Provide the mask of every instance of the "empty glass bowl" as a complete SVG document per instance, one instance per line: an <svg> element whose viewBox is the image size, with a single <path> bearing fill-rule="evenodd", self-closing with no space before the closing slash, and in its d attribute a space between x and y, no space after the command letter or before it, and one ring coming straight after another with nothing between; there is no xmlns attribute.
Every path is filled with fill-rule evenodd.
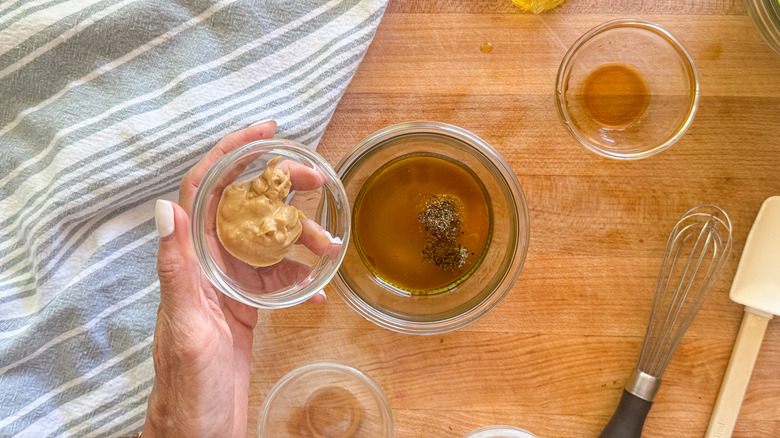
<svg viewBox="0 0 780 438"><path fill-rule="evenodd" d="M498 304L511 289L520 273L528 248L529 222L523 192L512 169L499 153L483 140L462 128L438 122L408 122L387 127L365 138L346 154L337 167L353 211L362 187L382 167L400 157L434 154L462 164L481 182L488 196L493 218L492 233L488 239L482 260L468 277L445 291L426 295L415 295L385 282L372 272L358 252L353 231L346 255L333 284L348 304L362 316L382 327L402 333L419 334L443 333L463 327L482 317Z"/></svg>
<svg viewBox="0 0 780 438"><path fill-rule="evenodd" d="M325 286L335 274L346 252L346 246L340 243L348 241L350 233L350 213L346 195L337 175L320 155L293 141L273 139L253 142L225 155L208 170L196 192L191 215L191 236L198 263L212 284L225 294L241 302L259 308L273 309L287 307L306 301ZM282 260L271 266L257 267L239 260L226 251L218 238L216 226L217 209L224 189L235 181L245 181L256 177L264 171L269 161L277 157L282 157L276 168L291 173L292 190L285 203L294 206L315 223L304 228L306 244L294 244Z"/></svg>
<svg viewBox="0 0 780 438"><path fill-rule="evenodd" d="M322 361L308 364L294 370L282 378L271 390L262 406L258 426L258 437L263 438L289 437L295 438L392 438L394 424L390 407L380 388L369 378L358 370L339 363Z"/></svg>
<svg viewBox="0 0 780 438"><path fill-rule="evenodd" d="M478 429L468 434L463 438L537 438L536 436L525 430L510 426L490 426Z"/></svg>
<svg viewBox="0 0 780 438"><path fill-rule="evenodd" d="M639 20L615 20L600 25L589 31L577 40L565 55L559 69L556 84L556 100L559 114L565 126L572 136L589 149L603 156L618 159L638 159L648 157L669 147L681 138L692 122L698 104L699 92L697 72L692 59L676 39L657 24Z"/></svg>

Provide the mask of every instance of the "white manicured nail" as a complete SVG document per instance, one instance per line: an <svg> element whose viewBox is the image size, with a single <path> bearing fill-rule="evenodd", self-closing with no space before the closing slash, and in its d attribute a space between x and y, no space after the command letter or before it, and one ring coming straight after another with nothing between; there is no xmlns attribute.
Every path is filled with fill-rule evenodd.
<svg viewBox="0 0 780 438"><path fill-rule="evenodd" d="M324 233L327 237L331 243L336 244L341 244L343 243L341 238L339 237L333 237L327 230L323 230Z"/></svg>
<svg viewBox="0 0 780 438"><path fill-rule="evenodd" d="M317 294L322 296L323 302L327 297L325 293L324 290L321 290L317 292Z"/></svg>
<svg viewBox="0 0 780 438"><path fill-rule="evenodd" d="M173 205L169 201L163 200L156 200L155 217L158 235L162 238L166 237L174 232L175 226Z"/></svg>

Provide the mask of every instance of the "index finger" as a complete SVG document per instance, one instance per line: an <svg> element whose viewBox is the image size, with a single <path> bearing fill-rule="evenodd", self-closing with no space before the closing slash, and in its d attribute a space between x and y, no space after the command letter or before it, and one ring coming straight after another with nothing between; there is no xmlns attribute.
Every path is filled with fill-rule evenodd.
<svg viewBox="0 0 780 438"><path fill-rule="evenodd" d="M249 143L260 140L273 138L276 128L276 123L273 119L268 121L256 124L239 131L234 132L227 135L221 140L192 168L185 174L181 182L179 192L179 204L189 214L196 191L206 173L221 157L234 150Z"/></svg>
<svg viewBox="0 0 780 438"><path fill-rule="evenodd" d="M298 191L314 190L322 186L326 180L326 176L319 169L315 169L291 160L285 160L280 162L277 167L290 176L291 188Z"/></svg>

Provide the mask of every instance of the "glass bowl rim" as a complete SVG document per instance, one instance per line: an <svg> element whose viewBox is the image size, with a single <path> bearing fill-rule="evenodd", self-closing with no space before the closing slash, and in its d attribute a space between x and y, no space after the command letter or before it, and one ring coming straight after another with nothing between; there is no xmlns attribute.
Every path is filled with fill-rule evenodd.
<svg viewBox="0 0 780 438"><path fill-rule="evenodd" d="M744 4L748 15L762 38L770 48L780 55L780 4L775 0L744 0Z"/></svg>
<svg viewBox="0 0 780 438"><path fill-rule="evenodd" d="M526 430L514 426L497 425L493 426L488 426L477 429L467 434L464 438L477 438L477 434L480 434L479 437L485 436L486 437L495 436L499 433L507 434L510 436L518 438L536 438L536 435ZM492 434L482 435L486 432L492 432Z"/></svg>
<svg viewBox="0 0 780 438"><path fill-rule="evenodd" d="M380 412L387 421L387 432L389 432L389 436L393 436L394 430L394 421L391 408L385 394L375 381L359 370L338 361L324 360L313 361L296 368L286 374L276 382L268 393L261 407L258 419L258 436L263 437L265 424L273 401L286 386L296 379L302 376L323 371L334 371L348 376L354 378L364 384L374 397L378 403Z"/></svg>
<svg viewBox="0 0 780 438"><path fill-rule="evenodd" d="M569 133L580 143L592 151L604 157L622 160L634 160L650 157L668 148L679 140L685 133L692 123L697 110L700 96L700 88L698 72L695 64L691 56L678 40L669 32L658 24L649 21L638 19L618 19L605 22L589 30L575 41L564 56L558 70L555 88L556 107L560 118ZM689 105L687 116L675 135L658 145L639 152L620 152L603 147L590 141L582 135L573 127L571 119L563 97L565 93L564 84L568 82L568 66L575 58L580 49L593 38L608 31L624 27L639 28L654 33L662 38L677 52L685 66L692 84L692 92L693 98Z"/></svg>
<svg viewBox="0 0 780 438"><path fill-rule="evenodd" d="M410 121L387 126L365 137L344 155L336 167L336 171L341 179L362 156L376 146L394 138L407 134L438 135L454 139L469 146L471 151L486 158L502 176L511 193L518 219L517 223L513 224L517 236L517 246L507 269L497 287L479 303L463 313L437 321L411 321L395 317L377 310L362 299L347 284L342 278L340 271L333 279L333 286L350 307L366 319L381 327L400 333L422 335L431 335L445 333L462 328L478 320L495 308L512 289L520 274L526 258L529 244L530 224L525 196L515 173L496 149L479 137L464 128L442 122L430 121Z"/></svg>
<svg viewBox="0 0 780 438"><path fill-rule="evenodd" d="M277 309L290 307L306 301L326 286L336 274L345 256L347 245L343 245L331 267L324 271L311 283L280 298L264 297L248 297L236 289L220 275L215 267L211 266L214 262L210 254L205 240L204 223L205 211L201 211L219 179L224 175L225 171L243 156L255 152L263 152L260 156L277 151L282 151L305 158L316 164L326 175L327 179L334 182L337 190L334 194L345 205L349 205L346 193L339 177L327 161L316 152L295 141L282 139L264 139L248 143L224 155L206 172L196 191L191 208L190 227L190 239L200 268L214 286L227 296L252 307L263 309ZM350 234L351 212L349 208L345 208L339 213L346 222L344 240L348 242Z"/></svg>

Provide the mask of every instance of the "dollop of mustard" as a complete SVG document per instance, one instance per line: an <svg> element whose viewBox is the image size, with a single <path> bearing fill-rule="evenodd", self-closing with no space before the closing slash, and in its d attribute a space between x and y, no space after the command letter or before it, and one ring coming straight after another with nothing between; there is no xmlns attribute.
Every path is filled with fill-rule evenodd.
<svg viewBox="0 0 780 438"><path fill-rule="evenodd" d="M217 234L224 248L233 256L249 264L257 266L269 266L281 261L303 231L300 219L306 218L298 209L285 203L291 188L290 176L276 168L281 156L270 161L262 174L255 178L242 182L234 182L224 189L217 210Z"/></svg>

